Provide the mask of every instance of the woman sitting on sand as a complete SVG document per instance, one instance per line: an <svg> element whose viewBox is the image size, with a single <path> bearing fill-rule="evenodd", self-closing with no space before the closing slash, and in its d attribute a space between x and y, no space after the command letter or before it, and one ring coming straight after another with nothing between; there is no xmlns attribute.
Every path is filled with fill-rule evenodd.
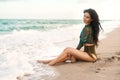
<svg viewBox="0 0 120 80"><path fill-rule="evenodd" d="M95 50L95 46L98 46L98 40L99 42L98 38L100 30L100 28L102 29L101 25L100 24L98 15L94 9L88 9L84 10L84 13L83 20L85 24L85 26L82 31L80 37L80 41L76 49L69 47L68 47L65 49L64 50L57 58L50 60L37 60L38 62L47 63L50 65L54 65L58 63L63 62L67 60L71 60L71 62L76 62L76 60L81 60L91 62L93 62L97 60L97 56ZM84 47L84 51L80 50L83 46Z"/></svg>

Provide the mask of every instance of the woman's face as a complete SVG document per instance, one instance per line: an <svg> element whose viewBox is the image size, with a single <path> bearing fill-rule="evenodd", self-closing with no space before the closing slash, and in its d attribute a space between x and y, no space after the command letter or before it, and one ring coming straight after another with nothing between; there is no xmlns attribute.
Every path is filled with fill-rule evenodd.
<svg viewBox="0 0 120 80"><path fill-rule="evenodd" d="M84 15L83 20L86 25L90 24L92 20L90 14L87 12L85 12Z"/></svg>

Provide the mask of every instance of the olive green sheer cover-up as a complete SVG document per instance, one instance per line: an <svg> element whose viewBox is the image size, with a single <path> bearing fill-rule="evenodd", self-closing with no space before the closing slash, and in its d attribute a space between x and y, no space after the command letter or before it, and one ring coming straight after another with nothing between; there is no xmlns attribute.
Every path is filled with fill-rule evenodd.
<svg viewBox="0 0 120 80"><path fill-rule="evenodd" d="M76 49L80 50L84 45L84 51L85 52L87 52L91 57L95 59L94 56L97 58L95 48L95 44L93 40L92 31L92 27L89 25L85 25L85 26L82 31L80 35L80 41ZM87 46L84 44L94 44L90 46Z"/></svg>

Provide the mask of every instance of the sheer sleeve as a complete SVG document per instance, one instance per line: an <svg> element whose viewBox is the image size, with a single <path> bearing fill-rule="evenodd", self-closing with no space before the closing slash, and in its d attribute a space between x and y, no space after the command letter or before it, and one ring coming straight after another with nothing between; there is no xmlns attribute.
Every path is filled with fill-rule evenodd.
<svg viewBox="0 0 120 80"><path fill-rule="evenodd" d="M82 48L84 44L89 42L89 39L91 34L89 33L91 33L91 29L89 27L85 27L82 31L80 37L80 41L76 49L78 49L78 50Z"/></svg>
<svg viewBox="0 0 120 80"><path fill-rule="evenodd" d="M83 45L84 44L89 42L90 34L90 28L86 27L80 37L80 41Z"/></svg>

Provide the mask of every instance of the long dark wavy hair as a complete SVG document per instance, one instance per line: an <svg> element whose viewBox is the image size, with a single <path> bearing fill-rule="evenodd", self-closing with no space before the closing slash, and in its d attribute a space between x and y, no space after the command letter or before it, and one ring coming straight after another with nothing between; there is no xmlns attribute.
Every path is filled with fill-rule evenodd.
<svg viewBox="0 0 120 80"><path fill-rule="evenodd" d="M104 30L103 29L101 26L98 14L97 13L94 9L89 8L89 9L84 10L84 13L86 13L86 12L90 14L92 21L90 24L92 26L92 30L93 34L92 32L93 40L96 46L98 46L98 44L99 39L98 38L100 30L100 29Z"/></svg>

